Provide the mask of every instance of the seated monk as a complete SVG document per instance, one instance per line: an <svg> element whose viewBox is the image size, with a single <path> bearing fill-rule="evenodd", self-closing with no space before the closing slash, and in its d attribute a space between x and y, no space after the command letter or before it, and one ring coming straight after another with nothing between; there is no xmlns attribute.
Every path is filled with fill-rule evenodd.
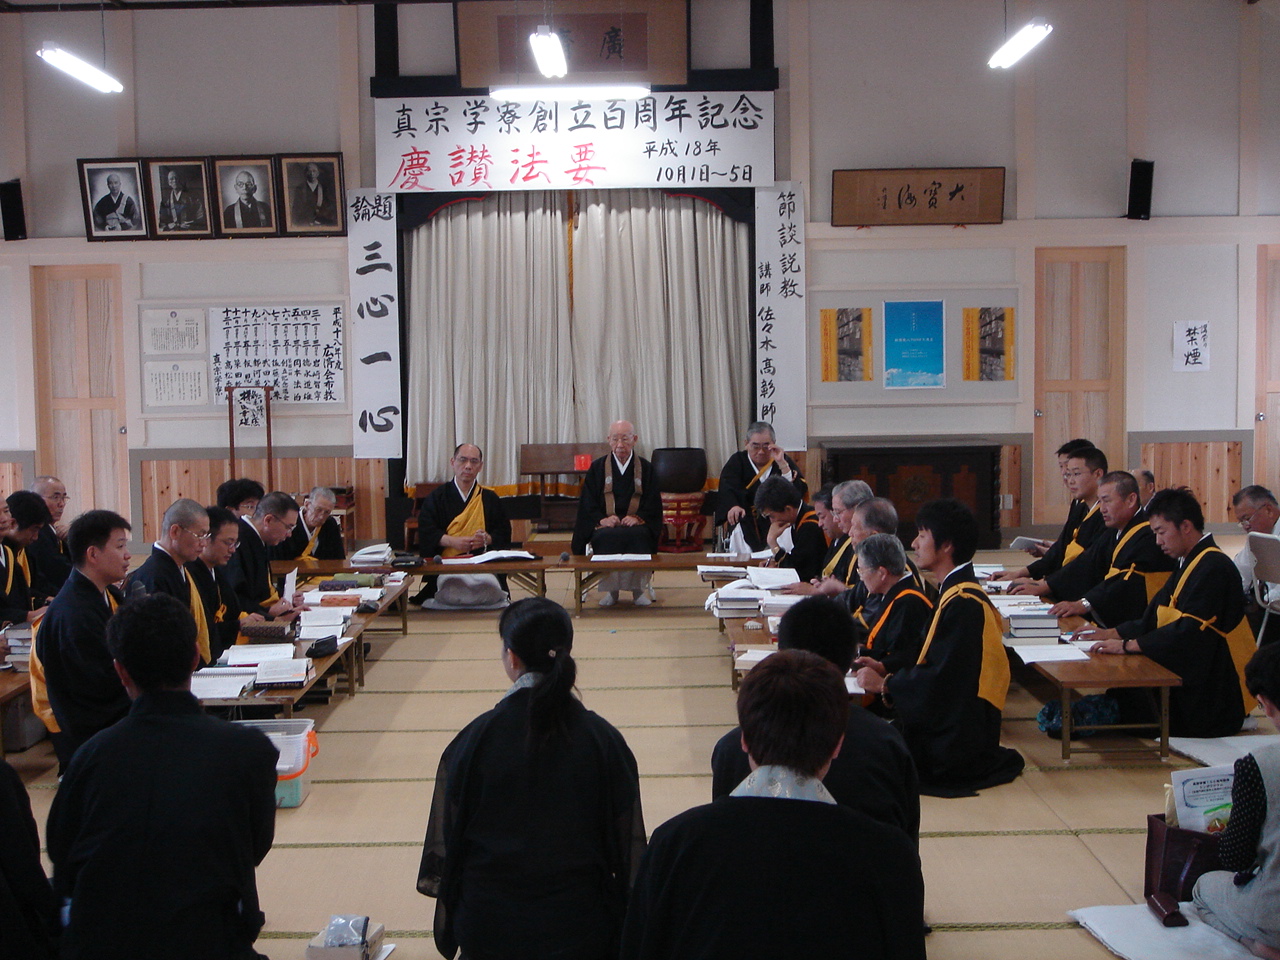
<svg viewBox="0 0 1280 960"><path fill-rule="evenodd" d="M210 522L206 509L196 501L188 498L180 498L168 507L162 518L160 537L153 545L147 560L126 579L126 595L132 594L136 583L148 594L162 593L174 597L190 612L195 623L197 650L205 666L213 661L211 637L212 631L206 612L205 604L197 583L187 570L187 564L199 558L210 537Z"/></svg>
<svg viewBox="0 0 1280 960"><path fill-rule="evenodd" d="M749 549L757 551L765 548L769 522L755 508L754 497L759 484L769 477L781 477L792 482L800 491L802 497L807 495L807 487L798 467L777 443L775 431L769 423L761 421L752 423L747 429L745 447L731 456L720 472L716 501L715 523L739 527Z"/></svg>
<svg viewBox="0 0 1280 960"><path fill-rule="evenodd" d="M755 501L757 510L769 519L771 524L767 537L768 547L775 552L770 564L795 569L801 581L818 579L828 545L813 508L805 502L797 488L790 482L780 477L771 477L760 484Z"/></svg>
<svg viewBox="0 0 1280 960"><path fill-rule="evenodd" d="M826 486L814 497L814 508L829 545L823 561L820 577L811 581L789 584L781 591L788 594L837 596L857 580L856 567L856 543L849 532L855 506L873 496L871 489L863 480L841 482L829 490ZM824 493L830 501L828 505L824 499ZM823 514L829 512L829 519Z"/></svg>
<svg viewBox="0 0 1280 960"><path fill-rule="evenodd" d="M274 559L286 559L342 560L346 557L345 546L340 526L332 514L336 506L336 497L331 489L321 486L313 488L304 500L298 522L289 537L274 548Z"/></svg>
<svg viewBox="0 0 1280 960"><path fill-rule="evenodd" d="M467 443L457 445L450 461L453 479L432 491L424 501L418 516L419 549L424 558L449 558L482 553L490 549L505 549L511 546L511 526L498 495L478 482L478 476L483 468L483 453L477 445ZM509 600L505 578L489 574L452 574L424 577L423 589L414 599L427 609L482 608L490 609L506 605Z"/></svg>
<svg viewBox="0 0 1280 960"><path fill-rule="evenodd" d="M585 554L589 545L595 554L654 554L662 525L662 507L657 481L651 463L633 453L638 437L630 421L617 421L611 425L607 439L612 453L594 461L584 477L572 545L574 554ZM613 606L620 591L631 590L635 606L646 606L652 602L650 587L651 573L647 571L626 571L606 575L599 580L600 606Z"/></svg>
<svg viewBox="0 0 1280 960"><path fill-rule="evenodd" d="M880 662L889 674L908 668L916 663L933 615L934 604L926 595L908 563L904 548L895 534L877 533L862 540L857 549L857 572L866 590L866 598L855 617L867 632L863 647L866 655Z"/></svg>

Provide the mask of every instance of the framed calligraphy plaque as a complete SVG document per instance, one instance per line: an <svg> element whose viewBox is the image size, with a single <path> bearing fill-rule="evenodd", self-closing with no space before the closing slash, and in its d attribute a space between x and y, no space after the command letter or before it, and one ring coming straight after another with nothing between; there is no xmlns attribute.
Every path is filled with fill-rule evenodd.
<svg viewBox="0 0 1280 960"><path fill-rule="evenodd" d="M976 168L913 168L832 170L832 226L859 226L949 224L998 224L1003 222L1005 167L980 167Z"/></svg>

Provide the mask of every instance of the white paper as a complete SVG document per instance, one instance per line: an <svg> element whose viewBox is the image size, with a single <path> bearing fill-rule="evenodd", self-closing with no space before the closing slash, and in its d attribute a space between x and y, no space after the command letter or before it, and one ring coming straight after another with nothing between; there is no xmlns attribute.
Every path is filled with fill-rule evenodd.
<svg viewBox="0 0 1280 960"><path fill-rule="evenodd" d="M856 679L856 675L852 673L845 676L846 689L850 695L865 695L866 689L862 688Z"/></svg>
<svg viewBox="0 0 1280 960"><path fill-rule="evenodd" d="M202 406L211 403L207 386L208 376L208 364L203 360L167 360L163 361L147 361L143 363L143 386L144 404L148 407Z"/></svg>
<svg viewBox="0 0 1280 960"><path fill-rule="evenodd" d="M1229 816L1234 772L1233 764L1187 770L1175 770L1170 773L1179 826L1184 829L1206 832L1211 821L1222 827Z"/></svg>
<svg viewBox="0 0 1280 960"><path fill-rule="evenodd" d="M1068 661L1079 660L1086 661L1090 659L1088 654L1069 644L1014 644L1009 647L1028 665L1038 662Z"/></svg>
<svg viewBox="0 0 1280 960"><path fill-rule="evenodd" d="M653 559L652 554L602 554L596 553L591 556L592 561L605 562L636 562L649 561Z"/></svg>
<svg viewBox="0 0 1280 960"><path fill-rule="evenodd" d="M299 640L315 642L313 641L332 637L337 638L342 632L341 625L325 625L307 626L303 625L299 631Z"/></svg>
<svg viewBox="0 0 1280 960"><path fill-rule="evenodd" d="M228 666L255 666L267 660L292 658L295 653L295 646L291 643L269 644L251 644L234 645L226 652L225 657Z"/></svg>
<svg viewBox="0 0 1280 960"><path fill-rule="evenodd" d="M318 626L324 626L339 627L345 623L354 608L344 607L320 607L301 611L300 620L303 627Z"/></svg>
<svg viewBox="0 0 1280 960"><path fill-rule="evenodd" d="M1170 737L1169 742L1171 750L1207 766L1222 765L1230 765L1234 769L1234 762L1247 754L1269 744L1278 742L1273 735L1238 736L1219 738L1198 738Z"/></svg>
<svg viewBox="0 0 1280 960"><path fill-rule="evenodd" d="M256 668L245 669L229 668L207 668L192 674L191 691L198 699L229 699L239 697L247 685L252 682L256 674Z"/></svg>
<svg viewBox="0 0 1280 960"><path fill-rule="evenodd" d="M1199 371L1208 371L1210 367L1210 322L1206 320L1174 320L1172 351L1174 372Z"/></svg>
<svg viewBox="0 0 1280 960"><path fill-rule="evenodd" d="M778 537L776 542L779 549L789 555L794 551L794 537L792 527L787 527Z"/></svg>
<svg viewBox="0 0 1280 960"><path fill-rule="evenodd" d="M145 309L141 311L141 337L143 354L148 356L174 354L202 354L205 349L205 314L202 308L184 308L180 309Z"/></svg>
<svg viewBox="0 0 1280 960"><path fill-rule="evenodd" d="M473 556L444 558L440 562L446 565L456 565L479 564L510 559L532 560L537 558L532 554L523 550L496 550Z"/></svg>
<svg viewBox="0 0 1280 960"><path fill-rule="evenodd" d="M298 570L295 568L286 575L281 596L284 599L291 602L293 595L297 590Z"/></svg>
<svg viewBox="0 0 1280 960"><path fill-rule="evenodd" d="M799 583L800 579L796 570L792 568L764 567L752 567L747 570L747 577L755 587L766 589L780 589L788 584Z"/></svg>

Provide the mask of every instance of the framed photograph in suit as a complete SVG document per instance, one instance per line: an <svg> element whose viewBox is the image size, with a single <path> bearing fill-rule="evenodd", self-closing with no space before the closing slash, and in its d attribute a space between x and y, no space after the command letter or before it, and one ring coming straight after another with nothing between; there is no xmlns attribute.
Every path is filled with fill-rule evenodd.
<svg viewBox="0 0 1280 960"><path fill-rule="evenodd" d="M213 184L217 197L216 233L223 237L253 237L276 236L280 233L276 207L277 188L273 158L269 156L226 156L212 158Z"/></svg>
<svg viewBox="0 0 1280 960"><path fill-rule="evenodd" d="M148 186L146 210L152 236L156 239L195 239L214 237L214 223L211 215L209 161L202 157L178 157L158 159L150 158L145 161L146 180Z"/></svg>
<svg viewBox="0 0 1280 960"><path fill-rule="evenodd" d="M346 236L345 207L345 189L341 154L293 154L277 156L277 163L281 185L280 194L284 233L293 236Z"/></svg>
<svg viewBox="0 0 1280 960"><path fill-rule="evenodd" d="M148 228L143 206L145 185L142 173L142 161L137 158L119 158L115 159L77 159L87 240L135 240L148 238Z"/></svg>

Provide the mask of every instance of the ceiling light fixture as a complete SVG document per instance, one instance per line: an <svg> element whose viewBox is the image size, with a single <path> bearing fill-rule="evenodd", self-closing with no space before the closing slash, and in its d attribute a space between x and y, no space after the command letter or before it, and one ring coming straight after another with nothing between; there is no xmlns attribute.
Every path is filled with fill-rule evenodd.
<svg viewBox="0 0 1280 960"><path fill-rule="evenodd" d="M86 84L104 93L118 93L123 91L123 85L113 77L53 43L46 40L36 54L50 64Z"/></svg>
<svg viewBox="0 0 1280 960"><path fill-rule="evenodd" d="M530 46L538 68L545 78L563 78L567 72L567 65L564 50L558 35L552 32L549 25L543 24L537 27L535 32L529 35Z"/></svg>
<svg viewBox="0 0 1280 960"><path fill-rule="evenodd" d="M1052 31L1053 27L1042 17L1036 17L1005 42L995 53L988 62L990 68L1008 68L1012 66L1037 45Z"/></svg>
<svg viewBox="0 0 1280 960"><path fill-rule="evenodd" d="M615 84L540 85L498 86L490 88L490 96L499 100L522 102L541 100L558 100L581 99L585 100L636 99L649 96L651 87L647 84L635 83L619 83Z"/></svg>

